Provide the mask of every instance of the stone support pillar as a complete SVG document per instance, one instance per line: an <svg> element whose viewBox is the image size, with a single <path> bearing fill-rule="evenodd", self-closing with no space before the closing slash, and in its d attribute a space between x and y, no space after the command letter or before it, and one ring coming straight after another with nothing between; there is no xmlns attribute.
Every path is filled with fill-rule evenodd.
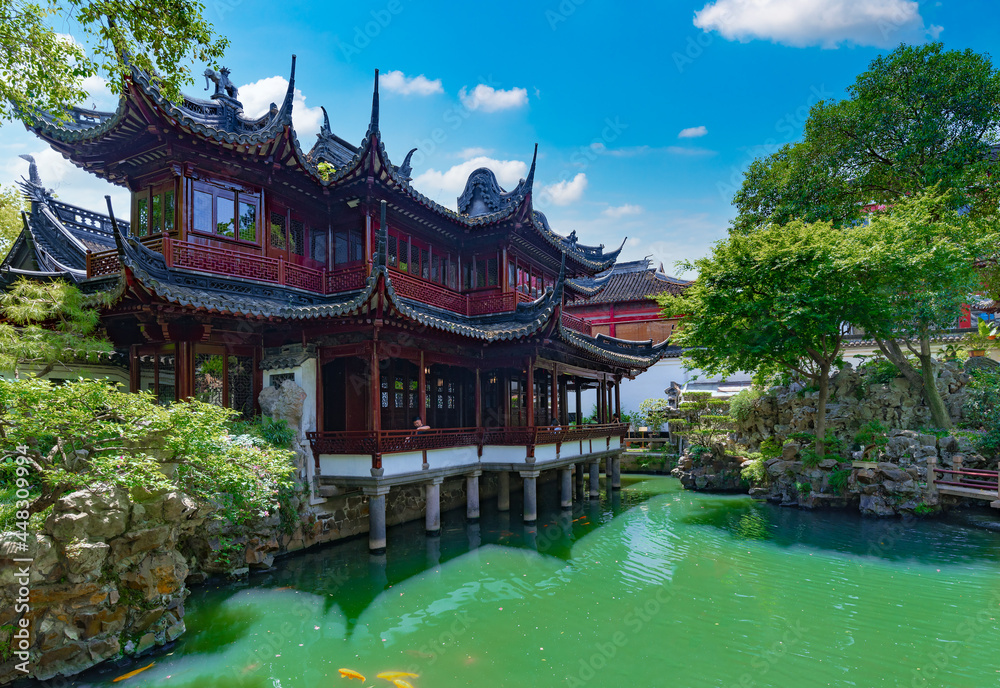
<svg viewBox="0 0 1000 688"><path fill-rule="evenodd" d="M479 484L479 478L482 471L477 471L466 476L467 515L467 519L471 522L478 522L480 515Z"/></svg>
<svg viewBox="0 0 1000 688"><path fill-rule="evenodd" d="M364 488L364 494L368 497L369 519L369 550L371 554L382 554L386 552L386 496L389 491L389 487L377 487L373 488Z"/></svg>
<svg viewBox="0 0 1000 688"><path fill-rule="evenodd" d="M501 512L507 512L510 508L510 473L506 471L499 472L498 491L498 510Z"/></svg>
<svg viewBox="0 0 1000 688"><path fill-rule="evenodd" d="M576 482L576 492L579 499L583 498L585 486L584 471L584 463L577 463L574 467Z"/></svg>
<svg viewBox="0 0 1000 688"><path fill-rule="evenodd" d="M443 478L437 478L425 485L426 498L425 517L425 526L426 534L432 537L439 536L441 532L440 509L440 487L443 481Z"/></svg>
<svg viewBox="0 0 1000 688"><path fill-rule="evenodd" d="M572 468L568 466L560 469L561 479L561 500L560 505L562 509L571 509L573 500L572 493L573 482L572 473Z"/></svg>
<svg viewBox="0 0 1000 688"><path fill-rule="evenodd" d="M612 490L621 490L621 455L619 454L607 459L611 469L610 474L610 481Z"/></svg>
<svg viewBox="0 0 1000 688"><path fill-rule="evenodd" d="M600 493L599 482L600 464L600 460L593 460L590 462L589 475L589 495L590 499L599 499Z"/></svg>
<svg viewBox="0 0 1000 688"><path fill-rule="evenodd" d="M524 497L523 520L525 524L533 524L537 522L537 478L539 475L539 471L525 471L519 473L523 479L523 493Z"/></svg>

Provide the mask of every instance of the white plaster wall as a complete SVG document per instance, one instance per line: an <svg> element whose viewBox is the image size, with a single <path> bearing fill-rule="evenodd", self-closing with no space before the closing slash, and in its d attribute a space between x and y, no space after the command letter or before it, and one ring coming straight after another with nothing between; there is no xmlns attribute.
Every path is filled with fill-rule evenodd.
<svg viewBox="0 0 1000 688"><path fill-rule="evenodd" d="M382 455L382 467L384 471L384 476L400 475L413 472L417 472L422 469L423 461L423 457L422 452L404 452ZM369 456L369 469L371 465Z"/></svg>
<svg viewBox="0 0 1000 688"><path fill-rule="evenodd" d="M526 456L526 448L522 446L484 446L482 460L484 462L514 463L519 462L525 462Z"/></svg>
<svg viewBox="0 0 1000 688"><path fill-rule="evenodd" d="M536 461L546 461L555 460L558 456L556 449L557 449L555 444L548 444L546 445L537 445L535 448L535 457Z"/></svg>
<svg viewBox="0 0 1000 688"><path fill-rule="evenodd" d="M371 477L371 455L332 455L320 454L321 474L327 476L356 477ZM310 464L310 477L314 471ZM420 465L418 462L418 470Z"/></svg>
<svg viewBox="0 0 1000 688"><path fill-rule="evenodd" d="M427 461L430 469L462 467L469 466L473 467L479 465L480 461L477 448L474 446L467 446L430 450L427 451Z"/></svg>

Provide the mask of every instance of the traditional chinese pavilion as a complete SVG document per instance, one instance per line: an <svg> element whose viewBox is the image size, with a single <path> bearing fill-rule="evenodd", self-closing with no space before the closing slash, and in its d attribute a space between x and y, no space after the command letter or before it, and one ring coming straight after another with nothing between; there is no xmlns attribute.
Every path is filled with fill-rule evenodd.
<svg viewBox="0 0 1000 688"><path fill-rule="evenodd" d="M33 172L23 186L32 203L24 231L2 265L5 277L69 278L88 292L112 292L114 303L102 312L102 321L115 346L128 354L131 390L148 390L164 401L196 397L253 414L260 389L292 379L306 391L309 438L314 455L307 477L317 489L362 487L370 499L372 550L384 547L384 497L393 485L427 484L427 530L436 530L437 490L444 477L466 476L470 518L478 515L478 477L484 470L501 472L501 491L511 470L525 477L525 521L535 520L535 479L542 470L561 469L566 502L574 464L591 464L591 494L597 493L596 466L605 458L615 487L623 426L616 423L619 383L647 369L661 357L667 342L631 341L594 333L586 322L564 311L566 301L593 295L620 253L558 235L532 204L535 159L526 178L507 192L488 168L473 172L454 212L423 196L410 185L410 156L398 167L390 162L379 129L378 73L367 134L357 147L332 133L327 119L310 150L301 147L292 124L295 59L284 100L258 119L247 119L226 71L216 77L216 93L209 99L166 100L148 74L134 72L115 112L74 110L70 122L40 118L29 128L76 165L132 192L127 220L78 208L56 201ZM582 390L597 390L598 425L579 425ZM415 433L412 420L419 416L433 429Z"/></svg>

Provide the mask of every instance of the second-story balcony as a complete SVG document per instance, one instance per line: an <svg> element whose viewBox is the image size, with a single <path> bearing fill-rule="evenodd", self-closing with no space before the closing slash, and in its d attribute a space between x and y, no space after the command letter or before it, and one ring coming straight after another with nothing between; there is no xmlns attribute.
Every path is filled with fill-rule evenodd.
<svg viewBox="0 0 1000 688"><path fill-rule="evenodd" d="M333 270L306 267L283 259L185 241L168 236L158 235L141 239L146 247L162 254L168 267L246 279L298 289L319 294L333 294L364 288L368 270L364 263ZM502 291L498 288L460 292L390 266L389 276L396 293L401 297L421 302L463 316L474 316L513 312L519 303L530 303L534 297L521 291ZM92 278L117 274L123 269L116 249L87 254L87 276ZM590 323L563 312L562 321L566 327L590 335Z"/></svg>

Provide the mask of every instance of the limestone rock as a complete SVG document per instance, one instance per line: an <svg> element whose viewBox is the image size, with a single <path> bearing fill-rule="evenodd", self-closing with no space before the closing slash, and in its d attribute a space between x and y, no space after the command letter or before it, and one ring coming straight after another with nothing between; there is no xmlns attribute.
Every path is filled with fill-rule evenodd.
<svg viewBox="0 0 1000 688"><path fill-rule="evenodd" d="M286 380L279 388L269 387L262 390L258 398L262 413L276 420L285 420L290 428L300 430L302 419L304 402L308 394L298 385L290 380Z"/></svg>

